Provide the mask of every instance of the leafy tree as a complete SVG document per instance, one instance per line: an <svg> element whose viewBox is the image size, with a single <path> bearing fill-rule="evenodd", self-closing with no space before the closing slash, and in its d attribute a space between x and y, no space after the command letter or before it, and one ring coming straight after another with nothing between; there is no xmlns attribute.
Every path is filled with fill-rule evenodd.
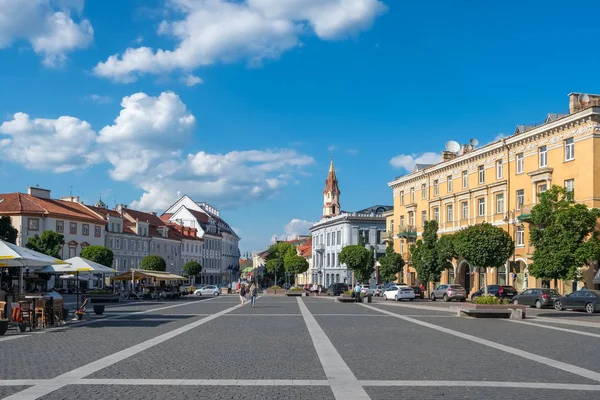
<svg viewBox="0 0 600 400"><path fill-rule="evenodd" d="M304 257L297 255L287 255L284 259L284 267L287 272L294 275L303 273L307 271L309 267L309 263Z"/></svg>
<svg viewBox="0 0 600 400"><path fill-rule="evenodd" d="M371 253L364 246L358 245L351 245L343 248L339 256L339 261L347 266L351 270L353 271L356 278L359 282L368 282L374 270L370 261Z"/></svg>
<svg viewBox="0 0 600 400"><path fill-rule="evenodd" d="M400 254L396 253L394 250L393 243L389 242L386 248L386 255L379 260L380 264L379 271L381 278L386 282L395 281L397 278L397 274L402 272L405 264L405 262Z"/></svg>
<svg viewBox="0 0 600 400"><path fill-rule="evenodd" d="M60 258L60 254L64 243L64 235L49 230L45 230L40 236L36 234L34 237L29 238L26 247L30 249L50 256L56 258Z"/></svg>
<svg viewBox="0 0 600 400"><path fill-rule="evenodd" d="M587 208L584 204L575 204L572 193L559 186L554 186L549 190L540 194L540 202L532 208L530 242L535 248L533 256L533 264L529 267L530 273L534 277L548 280L552 279L556 285L558 279L570 279L577 280L581 279L580 268L594 260L600 258L600 245L599 232L595 229L597 220L600 216L600 210Z"/></svg>
<svg viewBox="0 0 600 400"><path fill-rule="evenodd" d="M482 223L467 227L461 230L455 235L454 242L454 247L457 254L467 260L473 268L486 267L498 268L503 266L513 253L515 248L514 242L509 233L501 228L492 225L488 223ZM484 282L485 292L487 295L487 281Z"/></svg>
<svg viewBox="0 0 600 400"><path fill-rule="evenodd" d="M166 271L166 264L165 260L161 257L156 255L149 255L144 258L141 263L141 269L149 271L158 271L162 272Z"/></svg>
<svg viewBox="0 0 600 400"><path fill-rule="evenodd" d="M2 240L16 245L16 241L18 234L18 230L12 226L11 222L11 218L8 216L2 216L0 219L0 240Z"/></svg>
<svg viewBox="0 0 600 400"><path fill-rule="evenodd" d="M281 274L279 275L282 276L285 270L285 256L291 256L296 255L296 248L291 244L287 242L277 242L270 246L268 250L267 256L265 257L266 263L266 268L267 272L275 275L275 280L277 274Z"/></svg>
<svg viewBox="0 0 600 400"><path fill-rule="evenodd" d="M439 228L437 221L433 220L425 222L422 237L414 244L410 248L412 262L420 281L425 283L425 287L430 282L434 282L439 281L442 270L452 267L451 260L455 256L453 235L446 235L439 239L437 233Z"/></svg>
<svg viewBox="0 0 600 400"><path fill-rule="evenodd" d="M88 260L96 262L107 267L111 267L113 263L114 255L111 250L104 246L88 246L81 251L81 257Z"/></svg>
<svg viewBox="0 0 600 400"><path fill-rule="evenodd" d="M194 276L194 277L200 274L202 270L202 265L196 261L187 261L183 266L183 272L188 276Z"/></svg>

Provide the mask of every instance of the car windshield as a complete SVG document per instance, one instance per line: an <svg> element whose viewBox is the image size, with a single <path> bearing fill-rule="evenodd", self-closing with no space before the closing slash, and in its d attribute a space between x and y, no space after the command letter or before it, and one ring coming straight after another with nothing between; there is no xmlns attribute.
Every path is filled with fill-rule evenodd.
<svg viewBox="0 0 600 400"><path fill-rule="evenodd" d="M549 289L545 289L544 288L543 293L553 295L559 296L559 293L555 290Z"/></svg>

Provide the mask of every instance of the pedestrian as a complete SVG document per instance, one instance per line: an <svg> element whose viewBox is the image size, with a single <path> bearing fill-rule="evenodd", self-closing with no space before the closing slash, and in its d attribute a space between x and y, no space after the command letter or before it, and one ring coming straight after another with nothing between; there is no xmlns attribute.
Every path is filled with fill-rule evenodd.
<svg viewBox="0 0 600 400"><path fill-rule="evenodd" d="M256 300L258 292L258 288L256 284L254 283L253 283L250 288L251 303L251 307L254 308L255 308Z"/></svg>
<svg viewBox="0 0 600 400"><path fill-rule="evenodd" d="M357 282L354 288L355 300L356 303L360 302L360 297L361 287L359 282Z"/></svg>
<svg viewBox="0 0 600 400"><path fill-rule="evenodd" d="M232 288L232 283L230 282L229 281L227 290L228 292L226 293L231 294Z"/></svg>
<svg viewBox="0 0 600 400"><path fill-rule="evenodd" d="M244 307L245 303L246 287L242 285L239 291L239 295L241 303L241 307Z"/></svg>
<svg viewBox="0 0 600 400"><path fill-rule="evenodd" d="M241 289L241 281L238 281L237 286L237 288L238 294Z"/></svg>
<svg viewBox="0 0 600 400"><path fill-rule="evenodd" d="M322 292L322 286L320 285L318 285L318 296L320 296Z"/></svg>

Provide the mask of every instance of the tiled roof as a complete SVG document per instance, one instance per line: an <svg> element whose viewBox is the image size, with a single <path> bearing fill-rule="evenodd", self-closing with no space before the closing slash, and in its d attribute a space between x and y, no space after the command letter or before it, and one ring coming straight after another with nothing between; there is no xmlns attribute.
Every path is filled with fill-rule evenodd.
<svg viewBox="0 0 600 400"><path fill-rule="evenodd" d="M166 213L162 215L161 214L160 218L163 222L168 223L169 223L169 220L173 214L171 213Z"/></svg>
<svg viewBox="0 0 600 400"><path fill-rule="evenodd" d="M12 215L19 214L28 213L67 218L73 218L91 221L98 224L105 221L88 209L82 203L51 199L44 199L27 194L21 193L10 193L8 194L0 194L0 214Z"/></svg>
<svg viewBox="0 0 600 400"><path fill-rule="evenodd" d="M169 226L164 222L157 215L127 208L125 208L124 213L129 217L131 222L138 220L144 222L149 222L149 235L152 237L169 239L174 240L181 240L182 236L172 227ZM158 227L164 227L168 228L167 237L164 237L160 231L159 231Z"/></svg>
<svg viewBox="0 0 600 400"><path fill-rule="evenodd" d="M186 209L201 223L205 223L205 224L209 222L209 216L206 214L202 212L196 210L190 209Z"/></svg>
<svg viewBox="0 0 600 400"><path fill-rule="evenodd" d="M297 248L300 256L305 257L311 257L312 255L312 236Z"/></svg>
<svg viewBox="0 0 600 400"><path fill-rule="evenodd" d="M116 217L120 218L121 216L119 212L115 210L93 206L86 205L87 208L100 215L104 218L108 215L113 216L111 217Z"/></svg>

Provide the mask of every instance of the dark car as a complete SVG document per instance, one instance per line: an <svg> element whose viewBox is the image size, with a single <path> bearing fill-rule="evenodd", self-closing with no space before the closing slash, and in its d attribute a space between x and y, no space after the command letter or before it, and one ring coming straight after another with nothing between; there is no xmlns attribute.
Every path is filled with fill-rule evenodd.
<svg viewBox="0 0 600 400"><path fill-rule="evenodd" d="M487 287L488 291L488 295L496 296L501 300L507 299L511 302L514 296L518 295L518 291L514 287L506 285L488 285ZM482 287L480 290L472 294L471 300L475 300L476 298L481 296L485 294L485 287Z"/></svg>
<svg viewBox="0 0 600 400"><path fill-rule="evenodd" d="M343 283L334 283L328 287L326 292L328 296L329 295L337 296L340 295L346 291L349 290L347 285Z"/></svg>
<svg viewBox="0 0 600 400"><path fill-rule="evenodd" d="M590 314L600 311L600 291L594 290L580 290L559 298L554 303L554 308L559 311L567 309L580 310L584 310Z"/></svg>
<svg viewBox="0 0 600 400"><path fill-rule="evenodd" d="M539 309L543 307L553 307L555 301L561 296L557 291L553 289L541 288L532 288L526 290L519 294L513 297L513 304L518 304L530 306L534 306Z"/></svg>
<svg viewBox="0 0 600 400"><path fill-rule="evenodd" d="M417 298L424 299L424 290L420 286L414 285L409 286L414 290L415 294L415 298Z"/></svg>

